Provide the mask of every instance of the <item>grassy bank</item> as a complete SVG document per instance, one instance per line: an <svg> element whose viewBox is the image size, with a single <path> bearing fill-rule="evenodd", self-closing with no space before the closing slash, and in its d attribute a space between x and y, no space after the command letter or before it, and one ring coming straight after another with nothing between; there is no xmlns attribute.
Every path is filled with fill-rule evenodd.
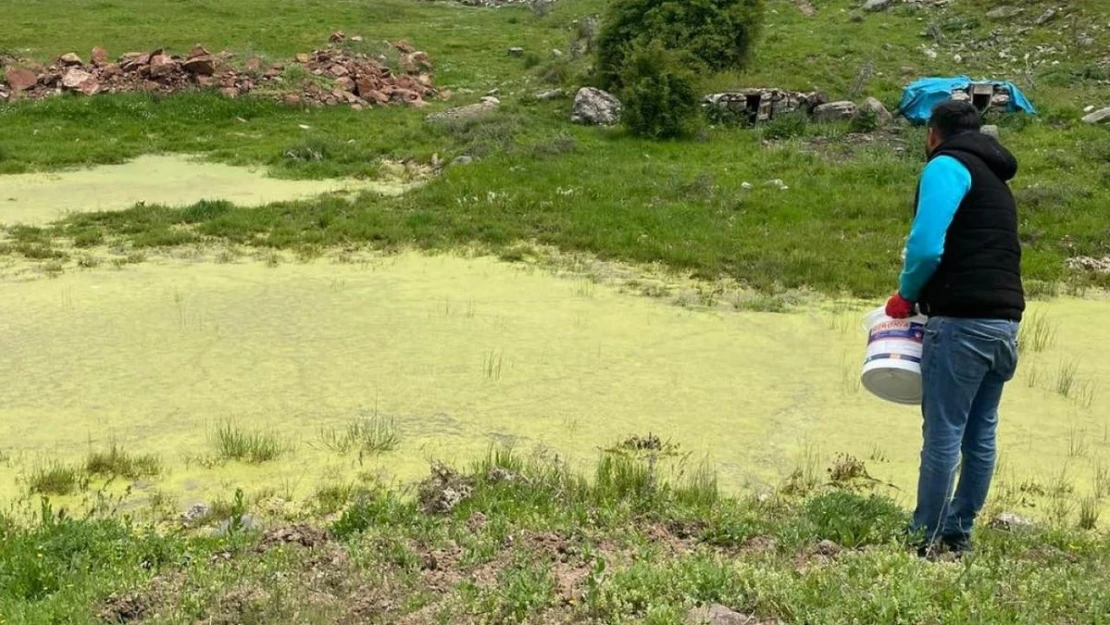
<svg viewBox="0 0 1110 625"><path fill-rule="evenodd" d="M1066 528L981 528L976 552L960 561L927 562L908 551L901 536L907 514L887 498L871 493L852 470L833 471L828 485L802 475L779 491L739 500L719 496L712 473L702 468L667 482L644 451L606 454L589 480L570 474L554 460L531 459L500 450L466 472L437 467L415 492L399 493L364 483L321 488L312 507L293 515L274 500L253 504L239 495L215 506L183 530L175 515L135 510L123 516L106 500L86 518L73 518L49 505L0 518L0 616L9 624L122 622L317 623L392 622L419 623L682 623L691 607L716 603L759 618L759 622L887 624L894 623L1105 623L1110 610L1110 542L1101 534Z"/></svg>
<svg viewBox="0 0 1110 625"><path fill-rule="evenodd" d="M846 126L782 123L759 129L709 127L694 140L668 143L643 142L618 131L576 127L568 124L569 99L537 103L531 94L558 86L571 90L586 79L588 60L568 53L581 30L574 22L601 12L603 1L564 0L545 13L522 7L493 10L464 8L453 4L386 0L372 4L296 2L265 12L254 1L185 12L175 5L143 10L154 15L140 25L129 22L130 1L75 12L14 4L5 8L17 25L9 47L39 58L100 43L113 51L167 45L183 49L197 41L237 51L241 60L257 53L276 59L320 45L337 28L372 40L408 38L433 54L439 83L457 94L434 109L472 101L490 89L499 89L504 105L484 120L438 125L423 121L427 110L298 109L245 98L226 100L204 93L163 99L132 95L0 105L0 171L13 172L113 162L147 152L184 151L235 164L264 163L275 176L373 175L378 158L426 162L472 156L475 164L451 167L424 188L399 199L326 200L275 205L259 210L207 205L181 210L146 206L115 215L79 216L57 229L10 231L4 250L34 258L75 240L78 245L155 246L218 240L294 249L356 245L450 248L475 242L499 250L529 241L626 261L663 263L704 276L729 275L764 290L806 286L830 293L876 296L892 288L921 159L922 132L903 126L861 136ZM1104 256L1110 249L1110 213L1099 192L1110 179L1110 135L1077 122L1083 107L1108 98L1100 56L1107 33L1086 26L1104 19L1106 10L1093 1L1074 4L1074 17L1033 26L1038 7L1004 22L982 17L986 3L966 3L944 8L910 8L853 17L851 3L836 1L808 17L787 2L772 2L766 32L749 71L705 78L705 91L754 84L825 90L832 98L878 96L893 108L905 83L918 75L957 72L1017 80L1041 109L1039 118L1001 118L1002 137L1023 163L1015 188L1022 209L1027 277L1032 281L1106 287L1107 274L1071 273L1065 261L1073 256ZM510 44L527 48L523 60L507 56ZM1020 59L1028 51L1029 62L1001 59L999 51ZM940 51L933 61L922 52L923 47ZM174 20L172 35L159 24ZM781 179L788 191L767 183Z"/></svg>

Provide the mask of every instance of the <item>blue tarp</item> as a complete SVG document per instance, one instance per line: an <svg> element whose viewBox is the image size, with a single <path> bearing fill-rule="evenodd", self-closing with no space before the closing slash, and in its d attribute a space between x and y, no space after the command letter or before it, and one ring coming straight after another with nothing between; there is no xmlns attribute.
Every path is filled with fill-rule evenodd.
<svg viewBox="0 0 1110 625"><path fill-rule="evenodd" d="M927 123L934 107L938 104L951 98L953 90L967 89L971 84L987 84L1004 87L1009 91L1010 101L1008 109L1010 112L1023 111L1030 114L1036 114L1034 107L1017 86L1007 81L974 81L967 76L963 75L949 78L932 77L919 79L906 87L898 110L911 122L922 124Z"/></svg>

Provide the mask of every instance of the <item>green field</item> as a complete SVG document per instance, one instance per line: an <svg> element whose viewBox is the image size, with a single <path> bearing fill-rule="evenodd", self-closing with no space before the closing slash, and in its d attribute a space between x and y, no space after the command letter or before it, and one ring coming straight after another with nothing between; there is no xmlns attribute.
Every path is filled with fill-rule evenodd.
<svg viewBox="0 0 1110 625"><path fill-rule="evenodd" d="M206 48L275 63L326 45L335 30L364 38L349 49L373 54L404 38L431 56L436 86L452 94L423 108L303 107L206 91L0 101L0 379L0 600L0 625L72 623L645 623L694 623L699 609L718 603L760 625L1110 624L1110 387L1108 273L1072 267L1072 258L1110 258L1110 131L1080 122L1086 108L1110 106L1110 7L1101 0L1076 0L1053 19L1036 23L1052 2L1027 1L1015 17L987 17L994 1L900 2L874 13L849 0L766 0L765 24L747 68L699 76L702 93L754 86L823 91L832 100L877 97L893 111L905 84L919 76L960 74L1016 81L1040 114L990 118L1022 164L1013 186L1020 207L1026 283L1033 302L1022 339L1023 362L1002 406L1001 463L972 555L919 559L902 534L912 503L920 424L914 410L881 403L858 386L859 317L894 288L924 152L924 130L899 122L878 128L784 120L752 128L707 123L685 140L647 141L624 130L570 124L573 93L592 80L587 23L605 12L607 0L566 0L489 9L436 0L37 0L0 0L0 65L46 62L68 52ZM496 113L471 121L430 122L427 114L476 102L490 92L502 101ZM145 184L162 200L99 212ZM1005 521L1008 511L1033 519L1029 526ZM357 192L311 196L334 185Z"/></svg>

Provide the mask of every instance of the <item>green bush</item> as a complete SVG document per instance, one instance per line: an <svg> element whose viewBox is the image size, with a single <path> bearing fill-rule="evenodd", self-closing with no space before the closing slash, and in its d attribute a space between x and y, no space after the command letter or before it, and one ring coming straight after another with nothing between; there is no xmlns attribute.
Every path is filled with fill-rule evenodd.
<svg viewBox="0 0 1110 625"><path fill-rule="evenodd" d="M762 22L764 0L614 0L605 16L598 40L598 58L597 69L602 88L613 90L621 88L621 72L626 64L626 57L637 47L656 39L669 49L685 49L702 61L707 68L715 71L741 67L747 59Z"/></svg>
<svg viewBox="0 0 1110 625"><path fill-rule="evenodd" d="M628 57L621 73L621 82L624 86L620 93L623 105L622 120L631 132L639 136L657 139L672 138L689 135L696 130L700 119L699 101L696 76L690 68L691 64L697 64L687 53L665 49L661 42L657 40L638 46Z"/></svg>

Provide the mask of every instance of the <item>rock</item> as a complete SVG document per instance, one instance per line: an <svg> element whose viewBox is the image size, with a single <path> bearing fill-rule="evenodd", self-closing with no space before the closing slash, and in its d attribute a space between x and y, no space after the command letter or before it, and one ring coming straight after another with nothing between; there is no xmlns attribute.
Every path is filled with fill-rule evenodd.
<svg viewBox="0 0 1110 625"><path fill-rule="evenodd" d="M343 76L345 77L338 78L335 82L337 89L347 92L353 93L356 89L356 84L354 80L349 77Z"/></svg>
<svg viewBox="0 0 1110 625"><path fill-rule="evenodd" d="M542 101L546 101L563 98L567 95L564 90L560 89L551 90L542 92L535 95L535 99Z"/></svg>
<svg viewBox="0 0 1110 625"><path fill-rule="evenodd" d="M1067 264L1070 269L1078 271L1087 271L1104 274L1110 274L1110 255L1100 259L1086 256L1081 256L1068 259Z"/></svg>
<svg viewBox="0 0 1110 625"><path fill-rule="evenodd" d="M1007 512L1001 513L990 522L989 526L995 529L1007 531L1017 531L1033 529L1035 525L1033 521L1015 514Z"/></svg>
<svg viewBox="0 0 1110 625"><path fill-rule="evenodd" d="M749 182L743 182L741 185L741 189L746 190L744 191L749 191L753 189L753 185Z"/></svg>
<svg viewBox="0 0 1110 625"><path fill-rule="evenodd" d="M59 61L66 66L79 66L83 65L83 61L77 54L73 53L68 53L59 57Z"/></svg>
<svg viewBox="0 0 1110 625"><path fill-rule="evenodd" d="M598 125L610 125L618 123L620 119L622 104L615 96L599 89L588 87L583 87L577 93L574 100L571 121L575 123Z"/></svg>
<svg viewBox="0 0 1110 625"><path fill-rule="evenodd" d="M1022 8L1005 5L1003 6L997 7L989 11L985 14L988 19L999 20L1009 19L1018 15L1024 11Z"/></svg>
<svg viewBox="0 0 1110 625"><path fill-rule="evenodd" d="M311 60L310 55L304 53L300 53L295 56L296 61L301 64L308 64Z"/></svg>
<svg viewBox="0 0 1110 625"><path fill-rule="evenodd" d="M1090 113L1096 109L1097 108L1093 105L1087 105L1089 106L1085 107L1083 111L1085 114Z"/></svg>
<svg viewBox="0 0 1110 625"><path fill-rule="evenodd" d="M169 56L164 54L157 54L150 57L150 75L154 78L166 77L174 73L178 70L178 63Z"/></svg>
<svg viewBox="0 0 1110 625"><path fill-rule="evenodd" d="M417 51L415 47L411 43L406 40L401 40L392 44L394 48L403 53L404 54L409 54L413 53Z"/></svg>
<svg viewBox="0 0 1110 625"><path fill-rule="evenodd" d="M357 35L355 36L349 37L352 42L360 43L364 41L364 40L363 36Z"/></svg>
<svg viewBox="0 0 1110 625"><path fill-rule="evenodd" d="M143 53L134 52L130 52L120 56L120 66L123 71L128 73L136 71L149 65L150 61L151 55Z"/></svg>
<svg viewBox="0 0 1110 625"><path fill-rule="evenodd" d="M930 48L924 48L923 52L927 58L935 60L938 56L937 50Z"/></svg>
<svg viewBox="0 0 1110 625"><path fill-rule="evenodd" d="M211 511L210 507L202 503L198 503L191 506L182 514L181 519L182 523L188 526L201 519L208 516Z"/></svg>
<svg viewBox="0 0 1110 625"><path fill-rule="evenodd" d="M90 59L93 64L99 67L106 66L111 63L108 51L101 47L94 47L91 52Z"/></svg>
<svg viewBox="0 0 1110 625"><path fill-rule="evenodd" d="M826 539L819 542L816 547L816 552L821 555L831 557L838 555L843 550L838 544L830 540Z"/></svg>
<svg viewBox="0 0 1110 625"><path fill-rule="evenodd" d="M1056 18L1059 13L1057 9L1053 8L1047 8L1035 21L1035 25L1043 25Z"/></svg>
<svg viewBox="0 0 1110 625"><path fill-rule="evenodd" d="M888 124L893 120L893 116L879 100L873 97L867 97L861 107L862 111L874 114L876 119L882 124Z"/></svg>
<svg viewBox="0 0 1110 625"><path fill-rule="evenodd" d="M706 607L693 608L688 612L684 622L688 625L759 625L757 617L737 612L720 604L712 604Z"/></svg>
<svg viewBox="0 0 1110 625"><path fill-rule="evenodd" d="M813 118L820 122L849 120L857 116L859 111L856 105L850 101L839 101L820 105L813 110Z"/></svg>
<svg viewBox="0 0 1110 625"><path fill-rule="evenodd" d="M257 58L251 58L246 61L244 66L247 71L252 72L256 72L260 70L262 63L261 59Z"/></svg>
<svg viewBox="0 0 1110 625"><path fill-rule="evenodd" d="M302 102L301 97L295 94L287 94L283 99L284 103L289 106L299 106Z"/></svg>
<svg viewBox="0 0 1110 625"><path fill-rule="evenodd" d="M197 44L191 51L187 57L187 59L192 59L196 58L201 57L211 56L210 52L201 45Z"/></svg>
<svg viewBox="0 0 1110 625"><path fill-rule="evenodd" d="M215 72L215 62L212 56L206 55L191 57L182 64L184 70L192 74L200 76L212 76Z"/></svg>
<svg viewBox="0 0 1110 625"><path fill-rule="evenodd" d="M448 109L439 113L430 114L426 119L430 122L440 122L454 120L467 120L480 118L496 110L500 106L500 101L496 98L487 96L483 98L481 102L470 105Z"/></svg>
<svg viewBox="0 0 1110 625"><path fill-rule="evenodd" d="M891 6L894 2L894 0L869 0L863 5L863 9L869 11L881 11Z"/></svg>
<svg viewBox="0 0 1110 625"><path fill-rule="evenodd" d="M212 531L216 535L229 535L237 531L257 530L261 528L262 524L258 518L250 514L246 514L241 517L238 527L233 528L232 523L232 519L225 519Z"/></svg>
<svg viewBox="0 0 1110 625"><path fill-rule="evenodd" d="M1083 117L1082 121L1089 124L1097 124L1110 123L1110 107L1107 107L1089 114Z"/></svg>
<svg viewBox="0 0 1110 625"><path fill-rule="evenodd" d="M994 138L997 139L999 138L999 130L998 126L994 125L985 125L981 127L981 133Z"/></svg>
<svg viewBox="0 0 1110 625"><path fill-rule="evenodd" d="M94 95L99 89L99 83L95 76L88 72L78 67L70 67L65 73L62 78L62 84L64 88L82 93L86 95Z"/></svg>
<svg viewBox="0 0 1110 625"><path fill-rule="evenodd" d="M9 68L6 73L6 79L10 88L14 92L18 92L25 91L33 87L37 84L37 78L35 74L29 70L23 69Z"/></svg>
<svg viewBox="0 0 1110 625"><path fill-rule="evenodd" d="M452 162L451 165L468 165L473 163L474 161L473 157L468 155L457 156Z"/></svg>
<svg viewBox="0 0 1110 625"><path fill-rule="evenodd" d="M778 189L782 191L786 191L790 189L783 180L779 179L774 179L766 182L765 186L773 187Z"/></svg>
<svg viewBox="0 0 1110 625"><path fill-rule="evenodd" d="M525 52L524 48L520 47L512 47L508 49L508 55L511 57L523 57Z"/></svg>
<svg viewBox="0 0 1110 625"><path fill-rule="evenodd" d="M344 41L346 37L345 33L341 31L336 31L330 35L329 40L332 43L340 43Z"/></svg>
<svg viewBox="0 0 1110 625"><path fill-rule="evenodd" d="M238 97L241 93L239 89L235 87L224 87L219 90L222 95L229 98L233 99Z"/></svg>

